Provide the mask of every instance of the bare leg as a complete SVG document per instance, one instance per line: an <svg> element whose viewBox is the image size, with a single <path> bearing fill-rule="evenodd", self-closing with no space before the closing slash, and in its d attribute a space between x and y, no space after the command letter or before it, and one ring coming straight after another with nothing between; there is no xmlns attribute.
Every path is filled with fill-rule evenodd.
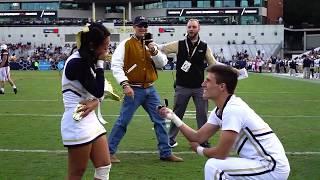
<svg viewBox="0 0 320 180"><path fill-rule="evenodd" d="M104 135L95 140L92 144L92 147L90 155L91 161L92 161L95 168L97 168L110 165L111 163L110 158L110 154L107 139L105 135Z"/></svg>
<svg viewBox="0 0 320 180"><path fill-rule="evenodd" d="M4 81L0 81L0 94L4 94Z"/></svg>
<svg viewBox="0 0 320 180"><path fill-rule="evenodd" d="M15 94L17 94L17 88L13 80L12 81L10 74L8 77L8 81L9 83L12 87Z"/></svg>
<svg viewBox="0 0 320 180"><path fill-rule="evenodd" d="M15 87L15 85L12 79L11 78L10 76L8 79L9 84L13 87L14 85Z"/></svg>
<svg viewBox="0 0 320 180"><path fill-rule="evenodd" d="M81 180L82 177L87 167L87 166L89 159L92 146L92 144L88 144L86 145L81 146L77 147L74 147L68 148L68 180Z"/></svg>

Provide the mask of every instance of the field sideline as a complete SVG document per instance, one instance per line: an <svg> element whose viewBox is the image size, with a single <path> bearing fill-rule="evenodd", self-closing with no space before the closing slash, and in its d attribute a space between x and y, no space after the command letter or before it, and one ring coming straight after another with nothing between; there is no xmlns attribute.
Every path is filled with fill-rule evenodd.
<svg viewBox="0 0 320 180"><path fill-rule="evenodd" d="M66 149L62 146L60 136L60 121L63 110L61 95L60 74L56 71L39 72L31 71L12 71L12 76L18 86L18 94L14 95L8 83L6 86L6 94L0 96L0 180L23 179L44 179L64 179L66 174L67 158ZM236 94L246 101L272 128L284 145L291 167L290 180L298 180L302 179L315 180L320 179L320 145L319 141L320 137L320 84L281 78L250 73L248 79L240 80ZM122 163L113 165L110 176L110 180L203 180L203 167L206 159L191 152L186 139L179 134L178 138L179 146L173 150L186 161L182 163L169 163L160 161L156 149L156 141L151 122L141 107L136 113L119 148L119 157ZM156 85L161 98L168 98L171 108L173 102L172 71L160 72ZM108 132L112 126L118 115L121 103L107 100L103 102L102 110L104 117L109 123L105 126ZM194 119L195 109L191 100L185 118L185 122L194 128L196 124ZM93 169L90 162L84 179L93 179ZM112 81L117 92L121 94L121 90L112 77L110 72L106 72L107 78ZM210 140L213 146L217 141L216 137ZM215 106L211 101L209 111Z"/></svg>

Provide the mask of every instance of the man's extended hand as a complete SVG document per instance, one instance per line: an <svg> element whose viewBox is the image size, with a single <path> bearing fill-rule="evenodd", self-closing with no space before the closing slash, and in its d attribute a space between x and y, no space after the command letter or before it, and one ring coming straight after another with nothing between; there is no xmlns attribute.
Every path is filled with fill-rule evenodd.
<svg viewBox="0 0 320 180"><path fill-rule="evenodd" d="M173 116L174 112L170 109L164 106L162 106L162 107L158 109L160 116L163 118L171 120L173 119Z"/></svg>
<svg viewBox="0 0 320 180"><path fill-rule="evenodd" d="M181 122L181 120L172 110L168 108L163 106L164 107L162 107L159 109L158 109L160 116L166 119L169 119L170 120L178 127L182 126L184 124L182 120Z"/></svg>

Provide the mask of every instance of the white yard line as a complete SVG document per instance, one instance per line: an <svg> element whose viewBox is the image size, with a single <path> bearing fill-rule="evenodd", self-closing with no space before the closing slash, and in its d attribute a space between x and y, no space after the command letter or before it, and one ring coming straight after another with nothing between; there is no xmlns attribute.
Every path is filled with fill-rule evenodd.
<svg viewBox="0 0 320 180"><path fill-rule="evenodd" d="M62 114L36 114L18 113L0 113L0 116L20 116L45 117L62 117ZM320 118L320 115L259 115L262 117L266 117L283 118ZM195 118L196 113L186 113L185 116L189 118ZM149 115L145 114L137 114L133 116L136 117L149 117ZM105 117L117 117L120 115L116 114L111 114L113 115L102 115Z"/></svg>
<svg viewBox="0 0 320 180"><path fill-rule="evenodd" d="M263 73L259 75L270 76L281 78L294 80L307 82L311 83L315 83L319 84L320 82L320 80L318 79L303 79L302 77L292 76L287 75L289 74L278 73L280 74L276 73Z"/></svg>
<svg viewBox="0 0 320 180"><path fill-rule="evenodd" d="M32 149L0 149L0 152L10 152L27 153L67 153L67 151L65 150L50 150ZM117 154L158 154L158 151L118 151ZM315 152L317 151L311 152L307 152L301 151L303 152L286 152L286 154L291 155L320 155L320 152ZM190 151L182 151L178 152L174 152L174 154L194 154L194 152Z"/></svg>
<svg viewBox="0 0 320 180"><path fill-rule="evenodd" d="M28 99L0 99L0 102L62 102L62 98L61 100L55 99ZM252 102L277 102L276 100L262 99L258 99L254 100L249 100ZM320 102L320 99L306 99L302 100L298 100L300 101L305 102ZM296 99L287 99L283 100L279 100L277 101L286 102L296 102ZM114 100L107 99L103 100L109 102L114 102ZM290 92L286 92L282 94L286 94Z"/></svg>
<svg viewBox="0 0 320 180"><path fill-rule="evenodd" d="M1 100L0 101L1 102L62 102L62 99L60 100L55 99L49 100L33 99L31 100L25 99L3 99ZM104 101L115 101L113 100L105 99Z"/></svg>
<svg viewBox="0 0 320 180"><path fill-rule="evenodd" d="M60 117L63 115L61 114L36 114L18 113L0 113L0 116L29 116L46 117ZM320 115L261 115L259 116L264 117L287 118L319 118L320 116ZM190 118L195 118L195 115L197 114L191 113L187 113L184 115ZM146 114L144 115L140 114L136 114L135 117L148 117L150 116ZM120 115L116 114L112 114L114 115L102 115L105 117L117 117Z"/></svg>
<svg viewBox="0 0 320 180"><path fill-rule="evenodd" d="M302 92L286 91L237 91L236 94L303 94L306 92ZM165 91L158 91L159 94L167 94L171 93L174 94L174 91L167 92Z"/></svg>

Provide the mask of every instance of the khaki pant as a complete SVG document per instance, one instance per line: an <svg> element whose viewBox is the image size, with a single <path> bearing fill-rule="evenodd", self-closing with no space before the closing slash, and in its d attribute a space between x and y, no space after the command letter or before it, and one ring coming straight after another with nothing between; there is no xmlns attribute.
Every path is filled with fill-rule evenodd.
<svg viewBox="0 0 320 180"><path fill-rule="evenodd" d="M303 78L306 79L310 79L310 67L304 67L303 70Z"/></svg>

